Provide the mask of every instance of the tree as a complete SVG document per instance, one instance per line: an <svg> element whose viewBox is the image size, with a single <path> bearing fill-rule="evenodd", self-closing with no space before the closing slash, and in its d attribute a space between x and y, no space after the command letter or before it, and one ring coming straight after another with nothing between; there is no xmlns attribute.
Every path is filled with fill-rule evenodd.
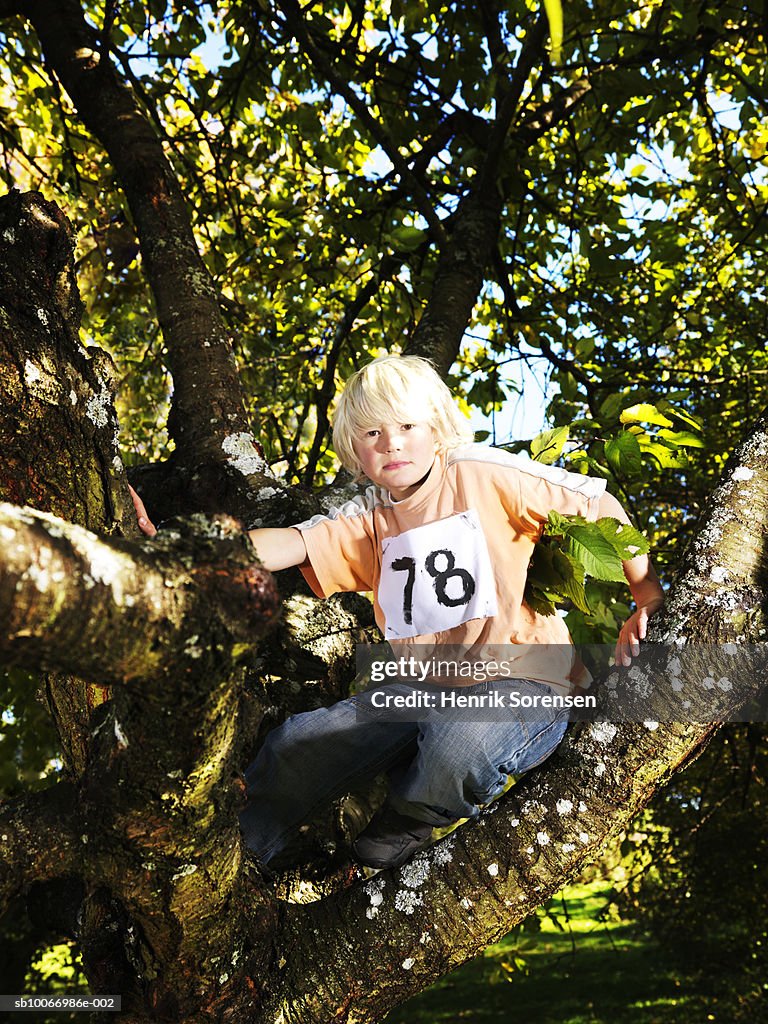
<svg viewBox="0 0 768 1024"><path fill-rule="evenodd" d="M762 27L751 5L701 6L694 19L661 2L634 12L612 3L574 5L560 69L547 60L545 20L526 8L412 9L227 6L220 12L238 59L218 79L209 72L141 78L122 44L166 14L182 41L203 36L198 8L102 10L31 0L0 6L9 23L8 63L31 126L53 94L60 121L39 146L63 157L58 188L78 178L85 203L104 176L119 179L135 226L173 381L172 456L135 477L164 512L226 512L277 522L297 521L317 500L273 478L254 437L232 355L231 325L264 315L249 353L259 369L284 363L258 395L264 435L296 477L333 469L325 433L336 377L394 329L409 328L409 350L430 354L448 374L469 321L499 333L498 347L536 340L558 374L557 418L582 418L585 445L573 459L595 459L603 426L624 423L616 479L630 497L641 489L627 469L642 442L656 461L680 441L641 429L628 411L662 398L650 385L655 365L673 375L695 363L691 330L677 324L681 299L724 270L732 293L708 296L698 316L715 325L717 302L730 303L727 331L756 322L748 273L763 241L764 188L758 177L722 210L707 202L705 174L716 168L726 188L745 177L746 143L761 145L754 112ZM243 858L236 827L236 770L276 694L243 682L253 667L252 641L275 616L275 590L249 560L231 525L177 524L160 547L135 540L116 441L111 368L77 342L79 311L65 224L54 206L14 194L3 201L3 434L2 593L5 661L78 676L50 676L45 688L66 758L67 782L2 806L4 900L33 882L64 878L81 899L79 937L93 990L122 992L127 1019L372 1019L495 939L570 878L705 741L714 726L668 725L574 730L554 760L519 785L477 826L465 828L395 875L352 886L304 908L279 902ZM758 640L763 616L764 423L757 421L716 490L657 637ZM628 162L640 137L659 132L680 147L693 96L703 132L691 196L681 184L674 202L688 216L683 240L645 217L644 249L628 235L619 192L605 181L608 160ZM318 610L288 581L291 617L264 653L267 675L319 681L311 699L330 699L348 677L349 650L370 626L358 601L344 598ZM113 266L107 287L85 280L91 313L109 300L109 330L122 337L147 296L108 223L102 230ZM739 114L747 130L734 141L708 113L710 97L722 83L741 91ZM617 353L648 333L660 339L653 356L636 359L642 388L624 395ZM37 159L18 115L6 131L10 170ZM360 172L376 144L395 168L383 186L369 184ZM719 453L740 429L739 409L722 417ZM673 399L689 418L708 408L706 393ZM354 326L374 298L372 341L363 344ZM493 370L492 342L460 363ZM243 126L261 117L258 139L245 159ZM762 348L747 338L742 355L759 369ZM160 30L154 44L171 59L176 41ZM658 506L696 506L707 476L685 504L666 498ZM331 333L318 306L319 294L338 319ZM216 114L225 131L188 130ZM598 339L569 327L577 313ZM343 98L345 114L335 120L331 94ZM650 178L644 186L654 199L664 183ZM189 120L168 114L188 100ZM127 302L111 305L119 281ZM26 503L57 518L17 510ZM342 153L331 154L325 125ZM714 231L720 249L703 248Z"/></svg>

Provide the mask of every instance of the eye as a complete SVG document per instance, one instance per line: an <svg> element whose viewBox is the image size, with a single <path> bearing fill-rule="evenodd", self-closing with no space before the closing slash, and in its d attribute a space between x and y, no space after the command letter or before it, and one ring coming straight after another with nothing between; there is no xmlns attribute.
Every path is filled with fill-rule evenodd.
<svg viewBox="0 0 768 1024"><path fill-rule="evenodd" d="M376 437L380 433L380 429L373 428L365 432L365 437Z"/></svg>
<svg viewBox="0 0 768 1024"><path fill-rule="evenodd" d="M416 424L412 423L404 423L406 424L402 424L402 429L405 430L410 430L414 428Z"/></svg>

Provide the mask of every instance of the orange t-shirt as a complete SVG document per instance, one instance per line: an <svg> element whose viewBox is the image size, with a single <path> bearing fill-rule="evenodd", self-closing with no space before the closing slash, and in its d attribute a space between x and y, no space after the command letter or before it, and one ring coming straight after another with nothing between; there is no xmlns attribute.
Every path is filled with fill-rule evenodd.
<svg viewBox="0 0 768 1024"><path fill-rule="evenodd" d="M339 591L373 592L376 621L397 655L408 654L410 647L420 659L431 648L437 658L443 650L470 660L504 659L513 665L508 678L529 678L548 683L560 692L569 692L579 672L567 626L559 615L545 616L534 613L523 601L528 565L550 510L596 519L598 502L606 482L545 465L496 449L471 444L438 455L426 480L413 495L395 502L383 488L370 486L363 497L299 525L306 545L309 562L300 568L315 593L323 598ZM449 685L471 685L475 677L454 677Z"/></svg>

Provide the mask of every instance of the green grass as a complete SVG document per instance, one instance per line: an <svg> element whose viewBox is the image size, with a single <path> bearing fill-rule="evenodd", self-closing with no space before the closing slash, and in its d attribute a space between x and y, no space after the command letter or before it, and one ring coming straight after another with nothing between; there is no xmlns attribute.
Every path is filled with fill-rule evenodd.
<svg viewBox="0 0 768 1024"><path fill-rule="evenodd" d="M550 916L540 918L541 929L516 932L390 1013L383 1024L450 1024L464 1020L478 1024L507 1024L518 1021L527 1024L701 1024L728 1020L728 1016L718 1014L716 1000L704 1000L698 990L668 964L664 952L632 925L619 919L609 906L610 884L603 882L572 886L563 893L567 915L559 898L547 905L551 915L559 919L561 928Z"/></svg>

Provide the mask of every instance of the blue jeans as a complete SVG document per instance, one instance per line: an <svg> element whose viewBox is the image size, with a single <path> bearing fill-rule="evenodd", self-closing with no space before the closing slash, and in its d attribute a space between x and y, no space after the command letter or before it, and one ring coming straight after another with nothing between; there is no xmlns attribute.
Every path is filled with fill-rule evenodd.
<svg viewBox="0 0 768 1024"><path fill-rule="evenodd" d="M390 800L400 812L438 827L479 813L478 805L487 803L504 790L509 775L523 773L545 760L560 743L568 722L568 709L540 707L493 712L490 722L461 708L414 712L401 717L373 706L370 690L327 707L293 716L269 734L255 761L245 770L249 803L239 818L246 844L264 864L280 851L292 834L325 805L349 791L356 784L390 769ZM545 683L519 679L477 684L456 689L464 695L514 691L524 695L540 695L554 692ZM407 695L414 691L406 682L386 686L387 693Z"/></svg>

